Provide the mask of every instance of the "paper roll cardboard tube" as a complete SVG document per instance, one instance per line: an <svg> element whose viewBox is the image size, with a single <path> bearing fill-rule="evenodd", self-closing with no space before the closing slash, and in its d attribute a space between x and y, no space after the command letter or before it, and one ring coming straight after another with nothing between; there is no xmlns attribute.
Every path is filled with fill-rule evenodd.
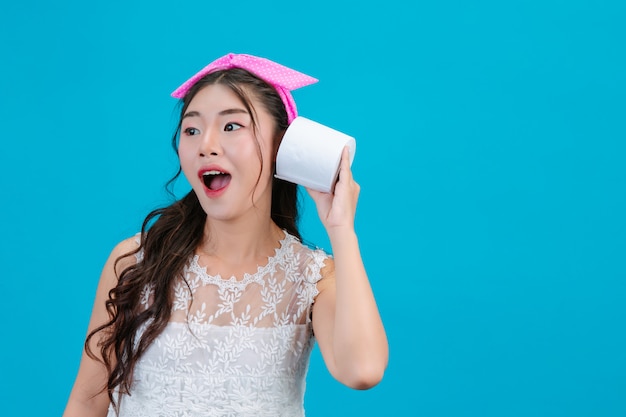
<svg viewBox="0 0 626 417"><path fill-rule="evenodd" d="M353 161L356 149L356 142L354 138L329 127L298 115L292 122L285 133L277 153L275 177L319 191L332 193L337 180L342 151L345 146L349 146L350 152L350 165Z"/></svg>

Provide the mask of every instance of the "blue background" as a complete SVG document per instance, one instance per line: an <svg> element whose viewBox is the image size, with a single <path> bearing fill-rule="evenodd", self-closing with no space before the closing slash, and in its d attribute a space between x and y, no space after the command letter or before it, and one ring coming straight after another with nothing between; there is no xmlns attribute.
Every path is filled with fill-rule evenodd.
<svg viewBox="0 0 626 417"><path fill-rule="evenodd" d="M321 79L318 84L294 92L301 114L357 137L358 148L353 170L362 187L357 223L363 254L388 332L391 356L384 382L368 392L351 391L332 380L315 349L310 367L306 400L307 416L626 416L626 266L625 115L626 79L626 3L619 1L520 1L354 2L68 1L5 1L0 12L0 149L2 341L0 401L3 415L60 416L77 371L82 344L101 267L114 244L137 231L146 212L169 201L162 187L177 167L169 142L176 120L171 91L208 62L230 51L264 56ZM307 240L327 248L326 236L308 199L302 229Z"/></svg>

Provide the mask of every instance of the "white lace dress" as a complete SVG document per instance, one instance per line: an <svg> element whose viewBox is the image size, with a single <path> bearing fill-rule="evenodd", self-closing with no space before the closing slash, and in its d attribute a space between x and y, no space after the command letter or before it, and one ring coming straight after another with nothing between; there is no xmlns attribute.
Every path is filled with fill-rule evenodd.
<svg viewBox="0 0 626 417"><path fill-rule="evenodd" d="M310 318L311 308L317 293L316 283L321 279L320 270L329 255L320 250L312 250L303 245L293 236L286 234L275 254L256 274L246 275L240 280L211 276L199 265L197 256L191 259L184 272L188 287L182 280L174 286L175 299L170 322L145 353L136 366L130 395L122 395L120 402L120 417L273 416L302 416L306 373L314 341ZM151 301L152 288L146 287L142 303L147 307ZM115 411L110 406L108 416L115 417Z"/></svg>

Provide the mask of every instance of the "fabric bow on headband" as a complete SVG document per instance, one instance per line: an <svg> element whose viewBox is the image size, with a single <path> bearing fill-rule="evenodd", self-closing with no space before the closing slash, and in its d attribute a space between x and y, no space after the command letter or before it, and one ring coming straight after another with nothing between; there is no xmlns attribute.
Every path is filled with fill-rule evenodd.
<svg viewBox="0 0 626 417"><path fill-rule="evenodd" d="M284 104L287 112L289 125L297 116L297 109L291 91L317 82L318 80L312 77L276 63L267 59L245 54L236 54L230 53L209 64L189 79L174 91L171 95L176 98L182 98L186 95L190 88L206 75L215 71L233 68L242 68L252 73L265 81L276 89Z"/></svg>

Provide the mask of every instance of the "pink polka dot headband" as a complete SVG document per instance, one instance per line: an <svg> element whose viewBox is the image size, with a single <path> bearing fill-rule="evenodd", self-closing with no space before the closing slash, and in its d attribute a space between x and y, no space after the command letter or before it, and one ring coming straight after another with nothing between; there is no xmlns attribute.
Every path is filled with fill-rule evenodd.
<svg viewBox="0 0 626 417"><path fill-rule="evenodd" d="M219 70L223 70L233 68L242 68L252 73L265 81L276 89L284 104L288 115L288 123L291 123L297 116L297 109L291 91L317 82L318 80L312 77L276 63L267 59L245 54L234 54L230 53L212 62L185 82L170 95L176 98L183 98L192 86L196 84L201 78L208 74Z"/></svg>

